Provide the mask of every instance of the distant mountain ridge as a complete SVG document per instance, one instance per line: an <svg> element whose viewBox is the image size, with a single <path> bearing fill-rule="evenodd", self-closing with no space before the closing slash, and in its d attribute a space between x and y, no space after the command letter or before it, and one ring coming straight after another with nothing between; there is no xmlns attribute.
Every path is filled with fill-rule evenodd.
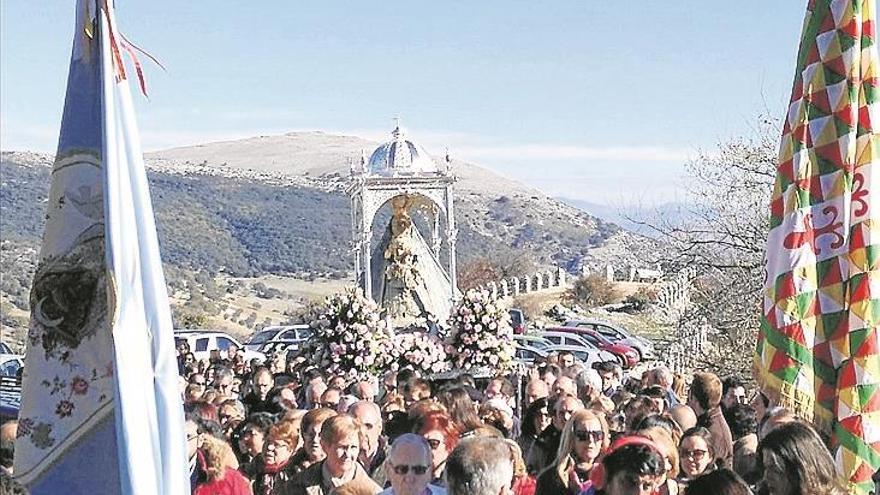
<svg viewBox="0 0 880 495"><path fill-rule="evenodd" d="M583 200L561 197L557 197L558 200L608 222L613 223L630 232L654 238L660 237L654 227L662 225L682 225L696 216L695 207L684 202L666 202L648 207L644 206L629 206L625 207L594 203Z"/></svg>
<svg viewBox="0 0 880 495"><path fill-rule="evenodd" d="M148 153L146 159L163 259L168 267L236 276L332 274L336 278L349 276L351 266L349 201L343 191L352 161L373 150L378 143L351 136L301 132L192 146ZM647 243L643 238L479 166L453 159L452 166L457 178L456 191L459 267L478 257L494 257L507 253L529 253L538 266L573 266L603 267L607 263L629 263ZM53 157L48 154L3 151L0 155L0 228L3 242L0 251L0 269L16 276L6 276L0 286L0 295L17 302L16 307L26 306L28 279L42 235L46 200Z"/></svg>

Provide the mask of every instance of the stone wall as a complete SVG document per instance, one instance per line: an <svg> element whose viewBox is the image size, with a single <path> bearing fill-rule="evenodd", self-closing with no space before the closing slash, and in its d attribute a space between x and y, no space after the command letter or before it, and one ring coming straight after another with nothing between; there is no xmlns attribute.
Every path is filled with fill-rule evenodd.
<svg viewBox="0 0 880 495"><path fill-rule="evenodd" d="M520 295L565 288L569 287L569 276L564 269L558 268L557 270L540 272L534 274L521 277L513 277L496 281L490 282L484 286L478 288L488 290L498 297L504 298L509 297L516 297Z"/></svg>

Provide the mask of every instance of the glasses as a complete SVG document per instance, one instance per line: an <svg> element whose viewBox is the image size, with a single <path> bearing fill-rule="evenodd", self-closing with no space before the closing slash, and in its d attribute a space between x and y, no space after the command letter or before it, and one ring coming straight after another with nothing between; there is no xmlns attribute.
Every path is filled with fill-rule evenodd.
<svg viewBox="0 0 880 495"><path fill-rule="evenodd" d="M441 441L437 439L426 439L427 442L430 446L432 450L436 450L440 447L441 443Z"/></svg>
<svg viewBox="0 0 880 495"><path fill-rule="evenodd" d="M703 460L701 459L708 454L708 450L696 449L691 450L682 450L681 454L683 458L691 459L697 461Z"/></svg>
<svg viewBox="0 0 880 495"><path fill-rule="evenodd" d="M335 410L338 408L339 403L337 401L336 403L330 402L326 402L320 404L322 407L330 409Z"/></svg>
<svg viewBox="0 0 880 495"><path fill-rule="evenodd" d="M186 438L187 441L191 441L197 439L199 436L199 434L195 434L191 435L187 435Z"/></svg>
<svg viewBox="0 0 880 495"><path fill-rule="evenodd" d="M428 466L422 465L412 465L401 464L392 466L395 473L399 475L404 475L408 474L411 469L414 475L424 475L428 470Z"/></svg>
<svg viewBox="0 0 880 495"><path fill-rule="evenodd" d="M577 440L584 442L591 440L594 442L599 442L603 440L605 436L603 430L575 430L574 434Z"/></svg>
<svg viewBox="0 0 880 495"><path fill-rule="evenodd" d="M289 449L290 447L288 443L283 441L279 441L275 440L277 441L272 441L267 443L267 447L271 446L272 447L276 450L285 449Z"/></svg>

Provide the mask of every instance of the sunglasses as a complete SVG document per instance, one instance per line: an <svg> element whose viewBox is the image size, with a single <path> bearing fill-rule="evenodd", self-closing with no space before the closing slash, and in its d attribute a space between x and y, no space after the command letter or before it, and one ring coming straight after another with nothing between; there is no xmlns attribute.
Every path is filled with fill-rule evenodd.
<svg viewBox="0 0 880 495"><path fill-rule="evenodd" d="M602 430L575 430L574 434L577 440L584 442L591 440L594 442L599 442L603 440L605 435Z"/></svg>
<svg viewBox="0 0 880 495"><path fill-rule="evenodd" d="M441 443L441 441L437 439L426 439L427 442L432 450L436 450L440 447Z"/></svg>
<svg viewBox="0 0 880 495"><path fill-rule="evenodd" d="M399 475L404 475L408 474L411 469L415 475L421 475L425 474L428 470L428 466L420 465L411 465L402 464L398 465L394 465L393 468L394 472Z"/></svg>
<svg viewBox="0 0 880 495"><path fill-rule="evenodd" d="M698 461L702 460L703 457L708 454L708 451L699 449L692 450L682 450L681 453L682 457Z"/></svg>

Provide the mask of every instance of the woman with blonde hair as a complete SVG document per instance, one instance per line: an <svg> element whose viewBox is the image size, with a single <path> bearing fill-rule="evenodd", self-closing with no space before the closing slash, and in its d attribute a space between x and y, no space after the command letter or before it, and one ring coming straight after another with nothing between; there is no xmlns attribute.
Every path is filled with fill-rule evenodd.
<svg viewBox="0 0 880 495"><path fill-rule="evenodd" d="M207 481L196 486L193 492L194 495L252 495L250 483L238 470L238 463L231 448L226 442L211 435L204 434L202 438L201 450L205 461L205 469L207 476Z"/></svg>
<svg viewBox="0 0 880 495"><path fill-rule="evenodd" d="M574 413L566 424L562 432L556 460L538 476L535 495L578 494L590 487L590 474L599 457L608 446L610 441L609 429L604 417L592 410L584 409Z"/></svg>

